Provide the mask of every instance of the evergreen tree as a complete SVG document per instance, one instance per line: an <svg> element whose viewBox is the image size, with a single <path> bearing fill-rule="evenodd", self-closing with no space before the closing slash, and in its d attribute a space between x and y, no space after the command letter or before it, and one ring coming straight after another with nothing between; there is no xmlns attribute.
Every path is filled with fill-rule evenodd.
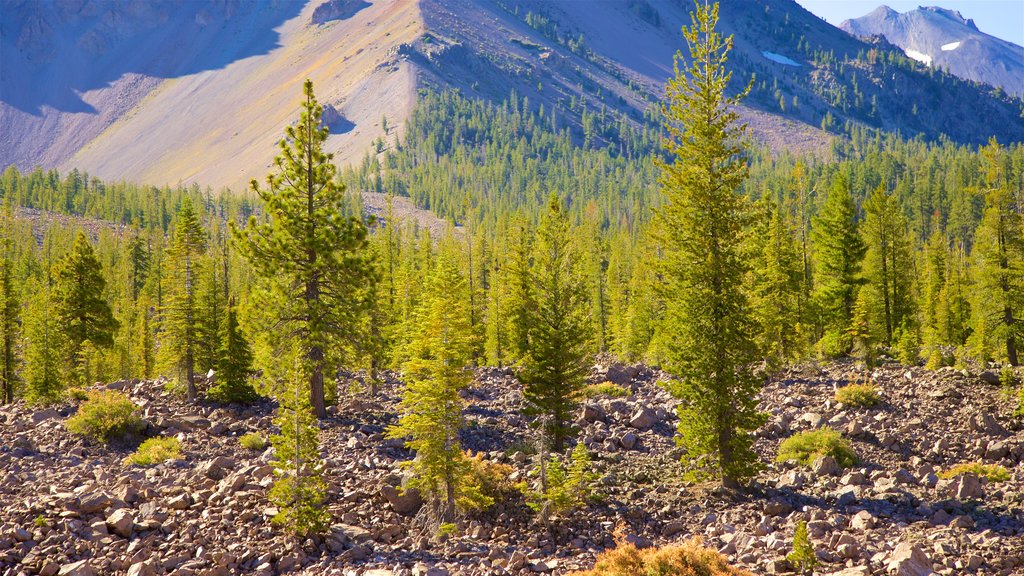
<svg viewBox="0 0 1024 576"><path fill-rule="evenodd" d="M1024 270L1024 222L1021 215L1020 199L1013 194L1006 182L1001 148L993 139L982 151L986 164L986 191L984 216L976 233L977 284L974 306L974 350L979 358L986 359L990 352L1000 348L1006 353L1004 357L1012 365L1018 365L1017 344L1020 332L1020 307L1024 297L1024 282L1021 275Z"/></svg>
<svg viewBox="0 0 1024 576"><path fill-rule="evenodd" d="M309 391L312 408L319 418L326 417L325 375L333 374L340 359L337 355L351 348L369 298L367 287L378 279L367 257L367 230L360 218L345 215L344 187L337 183L331 155L322 151L329 132L321 123L323 109L314 96L312 82L307 80L304 85L304 100L298 124L286 127L286 137L280 143L281 152L275 160L276 172L268 176L265 189L253 181L252 188L264 202L268 221L260 223L253 216L245 229L232 228L240 250L265 285L270 317L265 326L265 335L271 338L299 338L309 363Z"/></svg>
<svg viewBox="0 0 1024 576"><path fill-rule="evenodd" d="M304 350L295 341L287 362L288 368L283 378L272 384L278 407L274 422L281 432L271 437L275 455L272 463L275 469L275 481L267 496L278 509L273 521L295 535L302 536L322 533L329 525L329 514L324 505L326 499L327 485L323 477L324 466L320 453L317 423L310 406L306 388L312 367Z"/></svg>
<svg viewBox="0 0 1024 576"><path fill-rule="evenodd" d="M30 403L49 404L60 400L64 391L64 369L66 343L59 319L55 313L49 279L33 281L28 284L30 298L26 311L24 331L25 343L25 368L23 374L26 386L25 397Z"/></svg>
<svg viewBox="0 0 1024 576"><path fill-rule="evenodd" d="M229 304L221 338L222 345L219 351L215 384L210 390L209 395L217 401L228 403L232 402L247 403L254 401L259 397L249 379L252 375L253 355L250 345L241 332L233 299Z"/></svg>
<svg viewBox="0 0 1024 576"><path fill-rule="evenodd" d="M138 299L140 293L146 283L148 277L150 262L151 250L148 242L137 229L129 244L130 279L131 295L133 300Z"/></svg>
<svg viewBox="0 0 1024 576"><path fill-rule="evenodd" d="M469 461L459 444L458 433L462 425L463 401L458 394L470 381L472 374L469 368L474 347L468 311L467 284L452 253L454 248L446 245L438 256L426 295L416 312L416 329L411 338L402 369L405 379L405 388L400 405L400 421L388 430L388 437L406 440L406 446L415 451L417 457L407 465L413 473L412 486L420 489L429 500L431 517L428 522L435 527L452 520L457 510L457 502L465 497Z"/></svg>
<svg viewBox="0 0 1024 576"><path fill-rule="evenodd" d="M758 345L765 357L777 362L785 361L793 357L799 348L800 329L799 324L802 266L792 232L782 213L770 202L764 204L763 209L766 213L759 219L763 222L755 228L753 236L753 266L751 277L751 303L758 326Z"/></svg>
<svg viewBox="0 0 1024 576"><path fill-rule="evenodd" d="M850 324L858 287L862 282L860 275L861 263L866 248L859 234L855 209L846 178L839 174L833 180L829 193L821 210L813 222L812 237L815 254L815 280L814 297L821 316L821 327L826 330L845 331Z"/></svg>
<svg viewBox="0 0 1024 576"><path fill-rule="evenodd" d="M79 231L71 251L57 264L54 280L53 291L54 314L67 342L67 360L74 379L83 382L89 377L86 345L96 348L107 348L113 344L113 335L119 326L104 295L106 284L102 267L85 233Z"/></svg>
<svg viewBox="0 0 1024 576"><path fill-rule="evenodd" d="M224 283L222 263L209 256L202 261L202 273L198 281L197 292L196 347L195 364L202 371L216 368L219 362L227 303L224 291Z"/></svg>
<svg viewBox="0 0 1024 576"><path fill-rule="evenodd" d="M747 269L741 248L742 233L749 220L749 210L738 190L749 171L738 142L745 129L736 127L737 117L734 107L750 88L731 98L724 93L732 74L724 69L733 40L716 32L718 5L698 5L690 26L682 28L692 58L685 69L682 54L675 55L675 75L667 85L668 101L664 108L669 135L664 144L674 163L662 165L661 185L666 200L655 216L655 232L665 251L660 264L664 279L666 359L665 367L675 378L668 390L685 401L680 408L680 439L692 463L705 456L705 462L726 486L735 486L752 475L758 466L750 435L764 419L756 410L759 381L750 370L758 352L752 338L754 327L743 285Z"/></svg>
<svg viewBox="0 0 1024 576"><path fill-rule="evenodd" d="M587 361L592 327L585 279L580 269L581 249L575 245L573 230L557 196L553 194L549 200L549 208L538 229L534 249L532 279L533 307L529 309L529 348L523 361L520 377L524 385L524 398L528 404L526 415L538 416L550 446L556 452L562 452L572 431L571 423L580 393L586 381L588 366Z"/></svg>
<svg viewBox="0 0 1024 576"><path fill-rule="evenodd" d="M135 337L137 347L141 370L140 374L142 378L149 379L153 377L155 369L155 354L153 332L151 325L151 313L148 297L142 297L137 304L139 321L138 322L138 331Z"/></svg>
<svg viewBox="0 0 1024 576"><path fill-rule="evenodd" d="M12 252L11 208L8 202L3 215L3 227L0 231L0 283L0 377L4 403L13 402L19 381L20 353L18 346L21 331L20 304L15 283L15 273Z"/></svg>
<svg viewBox="0 0 1024 576"><path fill-rule="evenodd" d="M507 287L507 296L505 300L508 312L508 341L509 357L514 361L519 361L526 357L530 349L530 312L535 306L534 299L532 273L533 231L521 214L514 218L507 244L507 252L502 281Z"/></svg>
<svg viewBox="0 0 1024 576"><path fill-rule="evenodd" d="M165 290L161 340L161 352L164 364L186 385L188 402L195 401L198 394L195 383L195 372L199 341L200 318L203 313L199 303L200 280L204 272L202 257L206 249L206 236L191 201L186 198L178 210L171 243L168 249L165 276Z"/></svg>
<svg viewBox="0 0 1024 576"><path fill-rule="evenodd" d="M912 287L915 264L906 220L895 198L880 186L870 194L864 204L865 217L861 230L864 236L866 251L864 263L864 273L877 305L874 316L881 319L880 326L884 330L879 341L886 345L894 344L894 332L906 325L908 330L913 329L913 300Z"/></svg>

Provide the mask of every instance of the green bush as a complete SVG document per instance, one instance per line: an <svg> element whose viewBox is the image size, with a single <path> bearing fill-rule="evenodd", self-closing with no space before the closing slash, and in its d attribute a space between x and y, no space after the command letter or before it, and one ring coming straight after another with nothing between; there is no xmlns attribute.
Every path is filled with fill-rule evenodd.
<svg viewBox="0 0 1024 576"><path fill-rule="evenodd" d="M139 415L139 408L123 393L112 391L87 392L87 400L80 405L76 414L67 420L66 427L71 432L98 441L109 441L117 437L139 432L144 425Z"/></svg>
<svg viewBox="0 0 1024 576"><path fill-rule="evenodd" d="M835 330L831 330L826 332L817 345L817 352L820 357L830 359L839 358L849 353L852 347L852 337L848 334Z"/></svg>
<svg viewBox="0 0 1024 576"><path fill-rule="evenodd" d="M557 456L551 458L546 464L546 489L532 490L523 485L523 491L527 499L527 506L546 517L567 512L585 503L593 497L594 484L599 476L593 471L591 460L583 442L577 444L570 456L567 467Z"/></svg>
<svg viewBox="0 0 1024 576"><path fill-rule="evenodd" d="M264 451L268 445L267 440L259 434L255 433L248 433L239 438L239 443L243 448L254 451Z"/></svg>
<svg viewBox="0 0 1024 576"><path fill-rule="evenodd" d="M994 483L1004 482L1010 479L1009 471L1003 466L994 464L988 465L978 462L972 462L956 465L938 474L940 478L947 479L966 474L971 474L981 477L987 478L989 482Z"/></svg>
<svg viewBox="0 0 1024 576"><path fill-rule="evenodd" d="M171 437L149 438L139 446L135 453L125 459L125 463L141 466L151 466L169 460L181 458L181 445L177 438Z"/></svg>
<svg viewBox="0 0 1024 576"><path fill-rule="evenodd" d="M632 393L624 387L608 381L599 383L588 385L583 389L582 394L585 398L592 398L600 396L605 396L614 398L621 397L627 397Z"/></svg>
<svg viewBox="0 0 1024 576"><path fill-rule="evenodd" d="M881 403L881 399L875 387L870 384L850 384L835 391L835 400L841 403L852 407L867 408L874 407Z"/></svg>
<svg viewBox="0 0 1024 576"><path fill-rule="evenodd" d="M796 525L793 542L793 550L785 557L794 567L798 572L805 573L812 571L818 565L818 560L813 546L810 542L807 529L807 525L805 521L799 521Z"/></svg>
<svg viewBox="0 0 1024 576"><path fill-rule="evenodd" d="M919 363L920 349L920 342L917 331L912 328L904 326L899 332L896 337L896 348L895 352L900 363L906 366L915 366Z"/></svg>
<svg viewBox="0 0 1024 576"><path fill-rule="evenodd" d="M800 432L788 438L780 445L777 457L778 462L791 461L810 466L817 458L824 456L831 456L842 468L847 468L856 464L857 458L846 440L836 431L829 428Z"/></svg>

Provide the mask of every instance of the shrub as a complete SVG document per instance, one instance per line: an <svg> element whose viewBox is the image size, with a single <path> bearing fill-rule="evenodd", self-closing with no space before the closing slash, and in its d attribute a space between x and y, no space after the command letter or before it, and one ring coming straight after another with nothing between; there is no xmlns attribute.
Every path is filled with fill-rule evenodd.
<svg viewBox="0 0 1024 576"><path fill-rule="evenodd" d="M699 540L695 539L688 542L655 548L639 549L633 544L619 540L616 548L601 553L597 558L593 570L576 572L574 576L629 576L646 575L671 576L751 576L750 572L729 566L724 556L713 550L703 547Z"/></svg>
<svg viewBox="0 0 1024 576"><path fill-rule="evenodd" d="M842 357L848 353L852 346L852 339L850 335L836 330L827 331L817 345L817 350L820 357L831 359Z"/></svg>
<svg viewBox="0 0 1024 576"><path fill-rule="evenodd" d="M836 390L835 397L836 401L852 407L867 408L874 407L881 403L881 399L875 387L870 384L851 384Z"/></svg>
<svg viewBox="0 0 1024 576"><path fill-rule="evenodd" d="M631 392L624 387L608 381L589 385L583 389L582 394L585 398L592 398L600 396L605 396L613 398L624 397L630 396Z"/></svg>
<svg viewBox="0 0 1024 576"><path fill-rule="evenodd" d="M126 464L131 464L139 466L151 466L169 460L181 458L181 444L176 438L172 437L149 438L139 446L135 453L125 459Z"/></svg>
<svg viewBox="0 0 1024 576"><path fill-rule="evenodd" d="M74 387L68 389L66 393L69 399L75 401L80 402L84 401L88 399L88 393L83 389L78 387Z"/></svg>
<svg viewBox="0 0 1024 576"><path fill-rule="evenodd" d="M946 358L939 349L933 349L928 357L925 367L929 370L936 370L949 364Z"/></svg>
<svg viewBox="0 0 1024 576"><path fill-rule="evenodd" d="M264 451L268 445L267 440L262 436L256 433L248 433L239 438L239 443L243 448L254 451Z"/></svg>
<svg viewBox="0 0 1024 576"><path fill-rule="evenodd" d="M845 468L853 466L857 462L857 458L846 440L837 432L829 428L800 432L784 440L779 448L777 462L794 461L804 465L810 465L818 458L824 456L832 456L840 466Z"/></svg>
<svg viewBox="0 0 1024 576"><path fill-rule="evenodd" d="M1012 366L1006 365L1000 369L1000 384L1007 390L1015 390L1020 382L1020 380L1016 371Z"/></svg>
<svg viewBox="0 0 1024 576"><path fill-rule="evenodd" d="M592 471L592 464L586 448L582 443L578 443L572 452L566 467L558 456L552 457L546 464L546 489L542 486L535 491L524 487L524 492L527 498L527 505L536 512L540 513L545 519L553 514L561 514L582 505L593 497L593 487L598 478L598 474Z"/></svg>
<svg viewBox="0 0 1024 576"><path fill-rule="evenodd" d="M479 492L493 501L502 495L514 491L516 486L511 482L510 478L514 470L511 466L495 462L485 459L483 452L474 455L467 452L469 466L470 482L479 487Z"/></svg>
<svg viewBox="0 0 1024 576"><path fill-rule="evenodd" d="M42 514L38 514L34 521L34 525L38 528L43 528L48 526L48 522Z"/></svg>
<svg viewBox="0 0 1024 576"><path fill-rule="evenodd" d="M810 572L819 563L813 547L810 542L807 529L807 525L805 521L799 521L796 525L793 542L793 550L785 557L794 567L797 571L805 573Z"/></svg>
<svg viewBox="0 0 1024 576"><path fill-rule="evenodd" d="M1010 477L1009 472L1005 467L996 464L988 465L978 462L970 462L956 465L938 474L940 478L947 479L966 474L973 474L979 477L987 478L989 482L996 483L1008 481Z"/></svg>
<svg viewBox="0 0 1024 576"><path fill-rule="evenodd" d="M917 331L912 328L904 326L897 335L896 348L895 352L900 363L906 366L915 366L919 363L920 349L920 342Z"/></svg>
<svg viewBox="0 0 1024 576"><path fill-rule="evenodd" d="M67 420L66 427L71 432L98 441L109 441L115 438L140 431L144 425L139 415L139 408L124 394L112 391L99 391L97 392L87 392L87 400L80 405L76 414Z"/></svg>

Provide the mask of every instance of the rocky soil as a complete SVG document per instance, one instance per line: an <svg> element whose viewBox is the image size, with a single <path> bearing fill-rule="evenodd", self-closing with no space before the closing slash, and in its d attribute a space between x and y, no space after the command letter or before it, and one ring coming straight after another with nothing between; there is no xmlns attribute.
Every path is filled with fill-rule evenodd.
<svg viewBox="0 0 1024 576"><path fill-rule="evenodd" d="M272 433L270 401L248 408L188 405L168 394L160 382L119 382L108 386L125 390L142 407L150 432L179 437L184 458L145 469L122 464L134 445L98 445L70 435L65 428L73 403L39 411L18 403L0 409L0 575L129 575L325 574L418 575L563 573L592 565L595 555L612 544L616 528L638 545L663 544L696 536L757 575L792 572L786 560L796 522L805 520L821 563L819 575L1024 574L1024 423L1011 417L1013 403L997 385L950 369L934 372L888 364L872 372L884 403L873 409L850 409L834 402L833 389L863 375L853 364L837 363L789 370L772 378L764 388L761 407L771 418L757 434L757 449L766 467L750 491L738 493L686 482L673 437L676 424L674 401L656 383L662 375L646 367L613 365L596 368L594 380L619 382L633 393L627 398L594 398L582 408L578 423L599 473L601 500L543 527L517 494L463 523L459 535L434 543L414 529L417 498L399 495L400 463L412 456L399 442L384 439L383 430L395 420L400 384L392 381L374 399L364 395L345 398L321 427L329 474L332 529L325 537L296 543L268 523L273 511L265 497L272 480L271 453L241 449L238 437L247 432ZM523 478L532 460L529 422L519 414L521 395L507 372L483 369L466 395L464 445L514 467L513 480ZM829 425L849 438L862 462L843 471L830 459L819 459L811 469L772 462L779 443L794 432ZM1003 465L1012 473L1010 481L992 485L971 475L941 481L936 474L954 464L979 460Z"/></svg>

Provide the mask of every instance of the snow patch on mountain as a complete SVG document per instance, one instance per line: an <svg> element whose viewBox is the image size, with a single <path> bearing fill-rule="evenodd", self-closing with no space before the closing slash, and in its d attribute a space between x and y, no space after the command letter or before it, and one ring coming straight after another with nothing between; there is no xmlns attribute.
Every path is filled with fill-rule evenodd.
<svg viewBox="0 0 1024 576"><path fill-rule="evenodd" d="M915 50L911 49L906 49L905 52L907 56L913 59L923 63L928 66L930 66L932 62L932 58L931 56Z"/></svg>
<svg viewBox="0 0 1024 576"><path fill-rule="evenodd" d="M762 56L771 61L788 66L799 67L801 66L801 64L783 55L768 51L762 51Z"/></svg>
<svg viewBox="0 0 1024 576"><path fill-rule="evenodd" d="M960 47L962 41L957 41L942 45L941 48L942 51L951 51L956 49Z"/></svg>

